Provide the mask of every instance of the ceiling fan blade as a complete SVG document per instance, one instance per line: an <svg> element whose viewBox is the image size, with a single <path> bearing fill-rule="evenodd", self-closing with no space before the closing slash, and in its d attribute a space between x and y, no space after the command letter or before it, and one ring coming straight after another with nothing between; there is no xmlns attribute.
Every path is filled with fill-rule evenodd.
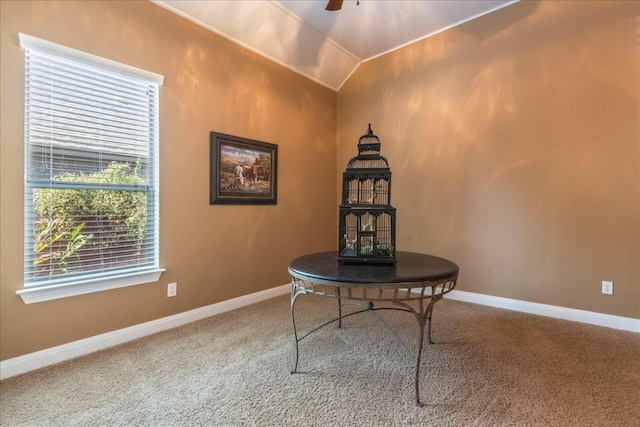
<svg viewBox="0 0 640 427"><path fill-rule="evenodd" d="M329 0L325 10L330 11L334 11L341 10L342 6L343 0Z"/></svg>

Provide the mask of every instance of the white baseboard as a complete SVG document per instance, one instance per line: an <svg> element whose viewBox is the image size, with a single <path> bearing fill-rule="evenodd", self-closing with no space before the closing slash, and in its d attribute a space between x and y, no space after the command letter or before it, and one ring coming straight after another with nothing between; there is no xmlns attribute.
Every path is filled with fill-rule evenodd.
<svg viewBox="0 0 640 427"><path fill-rule="evenodd" d="M489 306L538 315L600 326L640 333L640 319L617 316L582 310L536 303L462 291L457 290L453 290L445 296L449 299Z"/></svg>
<svg viewBox="0 0 640 427"><path fill-rule="evenodd" d="M88 354L212 316L286 294L290 292L290 283L280 286L185 312L122 329L69 343L6 360L0 362L0 379L8 378ZM573 321L640 333L640 319L629 318L523 301L455 290L447 294L447 298L455 300Z"/></svg>
<svg viewBox="0 0 640 427"><path fill-rule="evenodd" d="M289 293L291 288L289 283L280 286L185 312L95 336L17 357L0 362L0 380L55 364L153 334L180 326L218 314L263 301L271 298Z"/></svg>

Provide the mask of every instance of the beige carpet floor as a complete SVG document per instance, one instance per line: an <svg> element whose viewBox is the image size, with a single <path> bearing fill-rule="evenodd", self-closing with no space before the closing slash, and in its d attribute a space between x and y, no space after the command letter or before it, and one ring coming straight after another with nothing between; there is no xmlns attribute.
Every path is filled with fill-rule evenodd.
<svg viewBox="0 0 640 427"><path fill-rule="evenodd" d="M347 318L340 330L334 323L305 338L300 345L299 373L289 374L295 357L288 296L283 296L31 373L8 379L0 384L0 426L626 426L640 426L640 335L631 333L444 299L434 307L433 344L424 348L421 381L423 407L416 406L414 399L414 360L386 327L369 312ZM336 313L336 300L304 295L296 303L297 322L303 330L330 319ZM417 344L418 325L412 316L402 312L378 311L411 347Z"/></svg>

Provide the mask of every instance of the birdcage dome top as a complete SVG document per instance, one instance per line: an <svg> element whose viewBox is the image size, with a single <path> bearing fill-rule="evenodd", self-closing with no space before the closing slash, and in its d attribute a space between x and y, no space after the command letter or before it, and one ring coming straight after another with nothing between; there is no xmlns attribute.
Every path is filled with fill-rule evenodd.
<svg viewBox="0 0 640 427"><path fill-rule="evenodd" d="M371 124L369 124L366 134L362 135L359 139L358 146L358 150L359 156L366 155L380 155L380 141L378 137L372 132Z"/></svg>
<svg viewBox="0 0 640 427"><path fill-rule="evenodd" d="M388 169L389 167L387 159L380 155L380 140L373 132L370 123L366 133L359 138L358 145L358 155L350 160L347 165L347 169Z"/></svg>

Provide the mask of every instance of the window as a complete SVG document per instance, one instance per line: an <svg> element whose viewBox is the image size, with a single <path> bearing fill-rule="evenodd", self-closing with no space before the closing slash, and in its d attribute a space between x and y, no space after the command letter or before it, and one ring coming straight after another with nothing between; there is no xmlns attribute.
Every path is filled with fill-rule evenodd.
<svg viewBox="0 0 640 427"><path fill-rule="evenodd" d="M20 33L20 43L25 49L25 209L25 285L18 293L26 303L36 302L137 284L157 281L163 270L159 268L158 201L158 99L162 76L97 57Z"/></svg>

